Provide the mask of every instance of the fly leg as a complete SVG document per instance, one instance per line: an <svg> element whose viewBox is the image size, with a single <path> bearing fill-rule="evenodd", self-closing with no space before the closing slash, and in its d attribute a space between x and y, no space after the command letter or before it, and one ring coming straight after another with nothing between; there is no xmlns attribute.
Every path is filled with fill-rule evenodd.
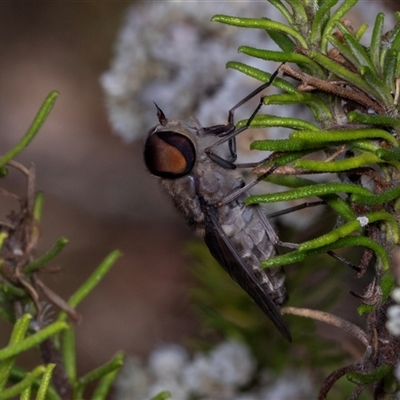
<svg viewBox="0 0 400 400"><path fill-rule="evenodd" d="M228 204L235 200L250 189L268 176L275 171L275 170L278 166L279 165L275 164L266 172L258 177L258 178L238 189L233 191L222 200L214 205L217 207L220 207L224 205Z"/></svg>
<svg viewBox="0 0 400 400"><path fill-rule="evenodd" d="M325 204L325 201L317 201L313 202L308 202L273 213L266 216L263 212L259 211L258 213L271 242L275 245L296 249L300 245L288 242L283 242L280 240L273 227L270 223L268 219L300 210L306 208ZM261 175L255 180L234 191L214 206L219 207L228 204L235 200L248 190L274 171L279 166L275 164L275 165L271 167L269 171ZM361 268L341 257L332 251L327 251L327 254L346 265L355 271L360 272Z"/></svg>
<svg viewBox="0 0 400 400"><path fill-rule="evenodd" d="M326 204L326 201L320 200L322 201L308 202L295 206L279 211L269 214L265 217L269 225L268 219L276 217L281 215L285 215L292 212L298 211L303 209L320 205ZM338 255L332 251L327 251L327 254L338 261L339 261L357 272L361 272L361 268ZM279 244L281 243L276 243ZM268 232L269 235L269 231Z"/></svg>
<svg viewBox="0 0 400 400"><path fill-rule="evenodd" d="M279 238L275 231L275 230L271 224L268 219L262 211L260 207L255 210L257 210L260 220L264 226L266 232L272 244L276 245L293 249L297 249L299 245L295 243L286 242L282 242Z"/></svg>
<svg viewBox="0 0 400 400"><path fill-rule="evenodd" d="M284 209L285 210L278 211L267 215L267 218L272 218L287 214L307 208L316 206L326 204L326 202L322 200L318 201L312 202L306 202L299 205Z"/></svg>
<svg viewBox="0 0 400 400"><path fill-rule="evenodd" d="M259 103L243 127L236 129L234 122L234 114L235 110L247 102L272 84L279 71L279 67L270 77L268 81L257 88L229 110L227 124L223 125L218 125L210 127L204 128L204 132L207 134L213 134L222 138L209 147L205 149L205 152L212 161L226 169L234 169L237 167L234 163L237 157L236 150L236 136L242 132L248 129L251 123L263 105L263 101L266 96L261 96ZM213 149L228 141L230 154L229 160L224 159L213 152Z"/></svg>

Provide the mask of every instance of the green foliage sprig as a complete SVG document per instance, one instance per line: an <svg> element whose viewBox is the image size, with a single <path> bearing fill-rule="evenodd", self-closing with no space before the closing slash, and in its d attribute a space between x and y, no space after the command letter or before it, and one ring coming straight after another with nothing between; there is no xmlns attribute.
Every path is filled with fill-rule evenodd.
<svg viewBox="0 0 400 400"><path fill-rule="evenodd" d="M319 399L325 399L335 382L344 375L356 385L351 399L358 398L367 385L373 385L375 398L390 398L399 386L392 376L399 357L389 357L398 347L398 339L386 331L384 314L391 301L389 295L396 281L400 282L400 276L395 275L391 263L398 251L399 236L397 203L400 196L400 154L398 137L400 133L399 102L400 92L400 24L398 23L387 33L383 32L384 14L377 15L369 44L365 45L360 41L368 27L364 24L356 30L343 18L358 0L305 0L291 1L269 0L282 14L287 23L273 21L268 18L245 18L222 15L213 16L213 21L244 28L259 29L266 31L282 51L273 51L246 46L239 47L239 52L261 59L283 63L279 68L282 73L298 82L294 84L283 78L276 78L272 84L285 93L264 96L263 105L275 104L283 106L296 104L308 107L315 120L312 124L301 119L267 115L256 115L251 127L284 127L293 131L286 139L254 141L250 148L275 152L262 166L258 166L253 172L264 175L272 166L274 172L266 179L291 189L283 192L252 196L247 199L247 204L295 200L315 196L326 202L337 214L340 225L318 237L300 244L296 250L263 262L265 268L307 260L318 254L347 247L360 246L365 249L358 268L358 275L362 277L370 263L374 265L374 278L363 295L357 295L361 302L359 313L366 314L367 328L365 335L374 351L357 364L336 370L326 380L320 391ZM242 63L230 61L226 66L266 83L272 74ZM297 176L317 173L328 174L333 178L323 183ZM317 151L324 152L326 158L321 161L310 158ZM385 347L375 342L376 337L386 341ZM363 177L373 183L365 188ZM239 121L238 128L247 122Z"/></svg>
<svg viewBox="0 0 400 400"><path fill-rule="evenodd" d="M63 237L56 242L54 247L41 256L35 258L33 252L40 237L40 222L44 198L42 193L36 193L34 169L28 169L13 160L33 139L48 116L57 98L57 92L53 92L48 95L27 132L17 144L0 158L1 177L6 177L8 168L15 168L25 175L28 183L26 195L20 199L20 209L10 214L10 221L0 221L0 315L14 325L8 345L0 349L0 399L18 398L25 400L31 399L33 394L37 400L83 399L86 387L90 383L98 381L92 399L105 399L108 395L115 378L123 363L123 355L118 352L110 362L81 377L77 377L74 332L74 324L66 319L79 320L80 316L75 310L76 306L95 288L121 255L120 251L114 251L109 254L80 288L66 302L46 287L39 277L39 273L53 258L57 256L69 241ZM39 365L31 371L26 371L17 366L18 355L30 349L40 349L44 365ZM50 303L62 309L55 322L49 323L46 312ZM23 314L18 314L15 310L23 310ZM6 195L7 191L3 190L1 195ZM43 301L48 305L43 307Z"/></svg>

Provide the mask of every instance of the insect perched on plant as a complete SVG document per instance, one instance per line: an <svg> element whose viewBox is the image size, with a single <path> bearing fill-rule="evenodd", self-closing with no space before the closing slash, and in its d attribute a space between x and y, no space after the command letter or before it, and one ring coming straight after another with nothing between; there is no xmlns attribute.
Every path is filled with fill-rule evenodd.
<svg viewBox="0 0 400 400"><path fill-rule="evenodd" d="M233 114L236 109L270 85L279 71L275 71L269 81L258 88L233 107L229 112L227 124L204 127L193 117L190 126L178 120L168 120L160 108L156 105L159 124L150 130L145 138L144 153L145 164L151 173L161 178L161 183L177 209L186 219L188 223L205 241L212 255L229 274L253 299L262 310L272 321L287 340L291 341L291 334L278 308L286 299L285 277L282 268L262 270L259 266L262 261L273 257L276 253L275 246L279 241L272 227L259 205L245 205L246 193L248 188L236 168L236 135L247 129L262 105L262 100L245 125L237 130L233 120Z"/></svg>

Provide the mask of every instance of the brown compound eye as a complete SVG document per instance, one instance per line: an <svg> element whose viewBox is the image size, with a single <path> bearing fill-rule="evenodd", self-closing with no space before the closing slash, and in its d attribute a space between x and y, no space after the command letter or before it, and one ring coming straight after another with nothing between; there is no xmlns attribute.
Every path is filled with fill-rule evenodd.
<svg viewBox="0 0 400 400"><path fill-rule="evenodd" d="M194 144L188 137L179 133L172 131L161 131L150 134L145 142L144 151L144 158L146 166L152 174L160 177L172 179L181 177L191 172L196 160L196 152Z"/></svg>

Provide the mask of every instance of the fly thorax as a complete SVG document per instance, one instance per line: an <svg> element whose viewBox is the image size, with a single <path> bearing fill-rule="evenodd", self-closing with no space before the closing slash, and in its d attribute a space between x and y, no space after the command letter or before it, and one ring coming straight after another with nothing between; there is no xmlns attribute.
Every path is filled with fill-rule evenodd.
<svg viewBox="0 0 400 400"><path fill-rule="evenodd" d="M237 171L224 169L208 159L206 162L196 164L195 173L199 178L199 191L202 195L208 204L213 205L223 201L226 197L239 188L242 187L242 181L241 176Z"/></svg>

